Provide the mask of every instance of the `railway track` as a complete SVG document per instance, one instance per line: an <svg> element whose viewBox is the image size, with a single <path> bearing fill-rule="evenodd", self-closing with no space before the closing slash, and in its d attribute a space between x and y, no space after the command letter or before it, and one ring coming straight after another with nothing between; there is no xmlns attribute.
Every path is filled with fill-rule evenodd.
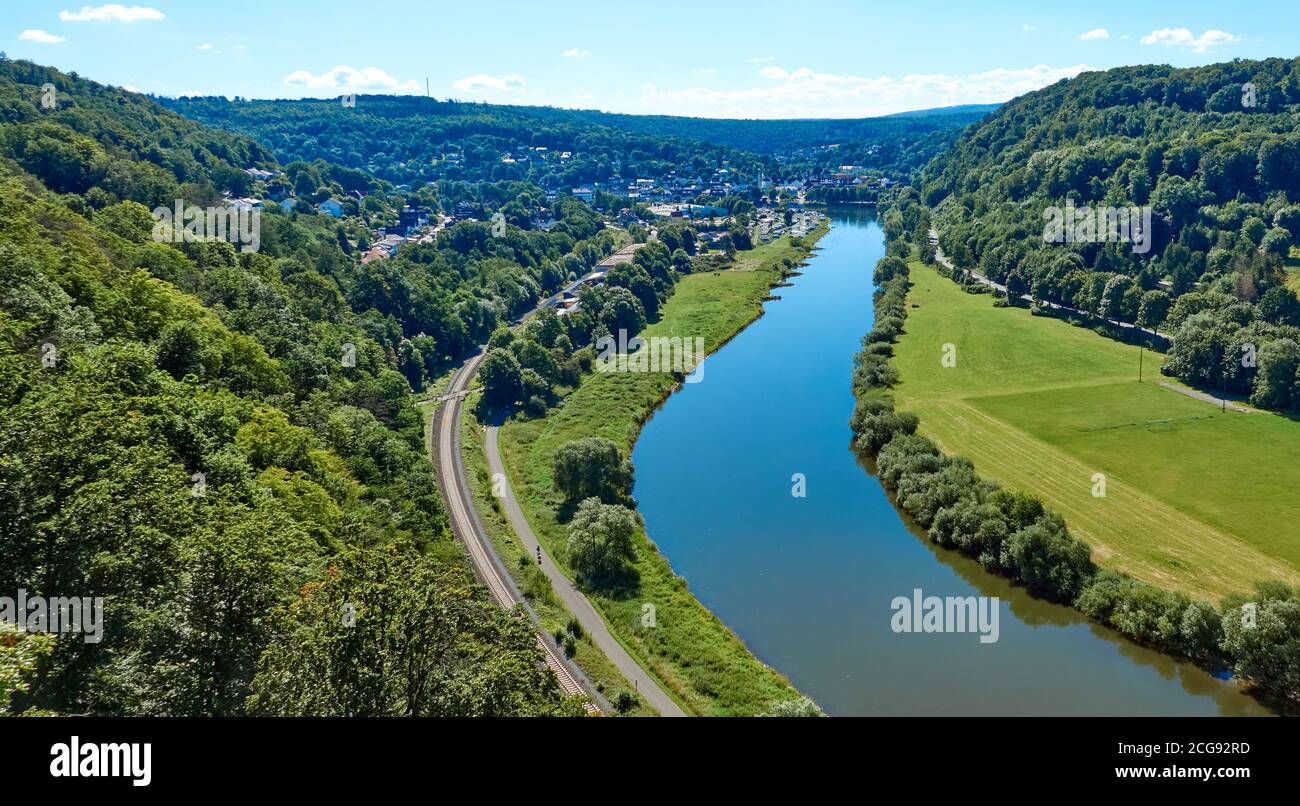
<svg viewBox="0 0 1300 806"><path fill-rule="evenodd" d="M444 395L440 399L444 403L433 418L429 441L430 454L439 469L438 483L448 507L453 532L466 547L474 571L499 606L509 609L524 601L500 565L478 520L469 496L459 451L459 433L460 411L469 382L473 377L484 354L480 353L467 361L453 376ZM555 675L562 691L569 696L583 696L588 714L599 714L594 694L582 685L578 675L540 633L536 637L547 665Z"/></svg>

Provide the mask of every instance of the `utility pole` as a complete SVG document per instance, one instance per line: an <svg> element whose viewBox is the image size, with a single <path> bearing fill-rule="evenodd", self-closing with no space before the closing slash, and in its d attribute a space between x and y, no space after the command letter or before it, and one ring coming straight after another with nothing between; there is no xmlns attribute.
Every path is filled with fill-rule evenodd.
<svg viewBox="0 0 1300 806"><path fill-rule="evenodd" d="M1221 411L1226 414L1226 366L1221 365Z"/></svg>

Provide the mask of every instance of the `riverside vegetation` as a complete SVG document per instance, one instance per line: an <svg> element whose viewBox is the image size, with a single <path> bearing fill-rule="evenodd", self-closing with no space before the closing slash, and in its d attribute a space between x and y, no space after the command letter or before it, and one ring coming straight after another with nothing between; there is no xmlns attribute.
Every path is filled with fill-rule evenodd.
<svg viewBox="0 0 1300 806"><path fill-rule="evenodd" d="M585 592L632 655L692 712L711 715L812 714L818 710L779 674L754 658L737 636L697 601L638 523L629 548L621 536L609 544L623 561L593 574L585 533L574 540L573 512L583 499L596 498L587 506L618 508L628 503L631 469L624 465L642 424L683 379L679 372L584 372L578 385L540 418L521 410L503 425L500 436L503 459L519 502L534 531L566 572L581 580ZM759 315L771 288L789 275L810 253L813 241L825 231L824 227L802 240L786 238L736 253L734 261L715 255L696 257L691 272L677 277L655 320L641 331L642 338L703 336L708 352L714 352ZM573 460L585 456L592 468L577 470ZM654 607L654 621L644 620L646 603ZM517 338L529 338L530 326ZM570 546L586 555L578 559Z"/></svg>
<svg viewBox="0 0 1300 806"><path fill-rule="evenodd" d="M905 236L913 227L894 227L887 254L875 268L875 323L855 361L852 383L857 401L851 421L857 448L874 459L880 480L935 543L970 555L991 571L1005 575L1037 595L1070 605L1138 642L1215 669L1228 666L1264 699L1287 712L1300 706L1300 667L1295 650L1300 628L1300 592L1278 581L1259 581L1253 595L1225 595L1218 607L1181 593L1161 589L1117 572L1097 567L1089 546L1071 535L1064 519L1035 496L1007 489L979 475L968 458L946 455L930 440L917 433L919 421L915 414L896 410L891 392L899 377L891 362L897 340L905 333L908 305L910 247ZM922 212L914 197L904 197L886 213L917 225Z"/></svg>

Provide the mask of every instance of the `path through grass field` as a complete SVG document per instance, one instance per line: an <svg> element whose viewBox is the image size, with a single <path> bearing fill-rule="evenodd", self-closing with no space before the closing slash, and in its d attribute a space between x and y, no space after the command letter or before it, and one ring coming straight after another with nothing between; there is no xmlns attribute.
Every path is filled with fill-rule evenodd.
<svg viewBox="0 0 1300 806"><path fill-rule="evenodd" d="M980 472L1006 485L1038 494L1065 517L1073 533L1091 544L1098 561L1158 585L1213 599L1231 591L1247 591L1255 580L1274 578L1300 582L1300 465L1300 423L1273 414L1228 412L1160 386L1160 354L1144 352L1144 382L1138 383L1139 350L1059 320L1032 316L1027 310L995 308L988 295L970 295L926 265L914 261L906 332L895 349L901 381L895 393L900 407L919 414L922 431L949 452L970 456ZM956 348L956 367L942 366L945 344ZM1105 497L1093 496L1097 473L1104 474Z"/></svg>

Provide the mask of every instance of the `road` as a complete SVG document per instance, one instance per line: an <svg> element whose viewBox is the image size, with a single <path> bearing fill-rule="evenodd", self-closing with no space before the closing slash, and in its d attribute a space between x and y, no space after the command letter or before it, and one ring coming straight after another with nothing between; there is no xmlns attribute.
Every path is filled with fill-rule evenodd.
<svg viewBox="0 0 1300 806"><path fill-rule="evenodd" d="M1092 314L1086 313L1070 307L1044 300L1034 300L1030 294L1022 294L1019 299L1048 307L1057 310L1067 311L1086 318L1093 318ZM930 236L934 241L936 261L954 272L960 271L944 254L937 243L938 235L932 227L929 231ZM1006 294L1007 290L1005 285L992 280L972 269L968 269L969 276L981 284ZM1105 320L1124 328L1135 329L1164 340L1168 341L1170 336L1157 330L1140 327L1134 324L1113 320Z"/></svg>
<svg viewBox="0 0 1300 806"><path fill-rule="evenodd" d="M476 574L499 605L507 609L523 602L523 598L500 562L471 503L459 450L459 425L463 394L483 357L482 352L468 360L453 376L449 383L444 403L434 415L428 438L429 451L438 468L439 486L446 502L453 531L465 546ZM561 655L552 642L539 634L536 639L544 654L546 663L555 675L563 692L568 696L585 695L588 699L586 705L589 714L599 711L592 699L599 700L588 680Z"/></svg>
<svg viewBox="0 0 1300 806"><path fill-rule="evenodd" d="M685 712L644 671L610 632L605 622L589 601L557 566L531 529L515 497L502 461L497 440L498 428L494 426L486 428L485 447L490 472L507 480L501 502L515 532L531 556L537 556L540 548L541 568L550 580L555 591L597 646L635 688L642 697L663 716L686 716Z"/></svg>
<svg viewBox="0 0 1300 806"><path fill-rule="evenodd" d="M1207 393L1162 381L1158 385L1192 398L1217 405L1241 413L1251 413L1257 410L1241 404L1230 402ZM937 244L937 233L933 228L929 231L931 239L935 240L936 260L943 265L954 272L958 271ZM969 273L972 278L989 287L1006 293L1006 286L991 280L971 269ZM1141 328L1133 324L1106 320L1126 328L1133 328L1168 341L1170 336L1157 330ZM1038 304L1044 304L1056 309L1068 311L1084 316L1092 316L1078 311L1076 309L1045 301L1039 301ZM1035 302L1027 293L1020 298L1031 302Z"/></svg>
<svg viewBox="0 0 1300 806"><path fill-rule="evenodd" d="M1225 409L1241 413L1255 413L1259 410L1219 397L1193 389L1160 380L1159 385L1163 387L1195 399L1215 405Z"/></svg>

